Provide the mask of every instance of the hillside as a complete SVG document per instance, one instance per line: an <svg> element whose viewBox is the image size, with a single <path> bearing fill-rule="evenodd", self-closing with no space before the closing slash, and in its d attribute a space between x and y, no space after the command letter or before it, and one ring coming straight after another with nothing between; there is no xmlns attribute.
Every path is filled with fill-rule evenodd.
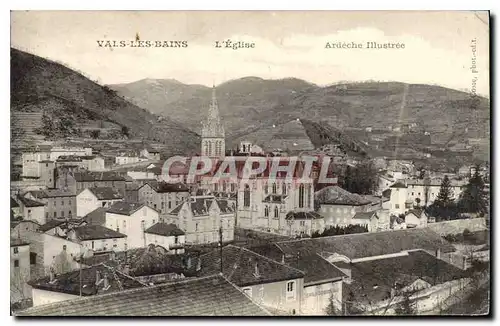
<svg viewBox="0 0 500 326"><path fill-rule="evenodd" d="M89 130L99 130L94 136L116 139L125 137L146 139L164 144L162 151L166 154L172 154L192 151L199 148L199 136L195 133L166 117L159 117L125 100L108 87L99 85L81 74L55 62L11 48L11 111L13 118L11 122L13 131L13 142L27 140L22 138L28 134L39 134L35 137L40 138L40 134L53 139L59 139L67 137L88 137ZM29 121L26 116L37 117L36 121Z"/></svg>
<svg viewBox="0 0 500 326"><path fill-rule="evenodd" d="M263 113L271 111L277 106L289 103L297 93L316 87L316 86L301 80L292 78L279 80L266 80L255 77L246 77L221 84L217 86L217 96L220 112L224 122L227 136L261 127L261 117ZM108 85L113 89L139 106L177 121L196 132L200 132L202 119L206 116L212 92L210 87L198 85L186 85L174 80L164 80L144 79L130 84Z"/></svg>
<svg viewBox="0 0 500 326"><path fill-rule="evenodd" d="M322 87L297 79L267 80L255 77L247 77L227 82L217 86L217 94L221 115L226 127L227 136L237 138L277 124L282 124L297 118L326 122L340 129L347 127L383 129L405 123L417 123L422 130L430 132L435 140L445 143L451 140L460 141L469 138L489 138L490 132L489 127L490 121L489 100L481 97L472 100L468 93L438 86L410 84L395 82L369 82L344 84ZM110 87L134 100L139 106L171 118L196 131L200 129L200 122L206 114L208 104L210 97L210 88L198 85L185 85L178 82L144 80L134 83Z"/></svg>

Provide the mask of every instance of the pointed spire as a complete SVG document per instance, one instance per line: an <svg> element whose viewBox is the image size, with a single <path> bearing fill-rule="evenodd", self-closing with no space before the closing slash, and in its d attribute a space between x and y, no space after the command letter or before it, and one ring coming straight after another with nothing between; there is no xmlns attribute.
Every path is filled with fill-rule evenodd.
<svg viewBox="0 0 500 326"><path fill-rule="evenodd" d="M213 84L212 93L212 98L211 105L212 107L216 107L218 106L216 96L216 91L215 84Z"/></svg>

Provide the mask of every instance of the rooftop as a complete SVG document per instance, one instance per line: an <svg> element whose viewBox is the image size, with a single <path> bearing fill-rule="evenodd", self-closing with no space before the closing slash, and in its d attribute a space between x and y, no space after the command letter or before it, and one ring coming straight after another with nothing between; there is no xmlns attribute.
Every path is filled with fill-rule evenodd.
<svg viewBox="0 0 500 326"><path fill-rule="evenodd" d="M285 220L306 220L321 219L325 218L323 216L313 211L301 212L291 211L286 214Z"/></svg>
<svg viewBox="0 0 500 326"><path fill-rule="evenodd" d="M160 222L155 224L143 232L164 236L176 236L185 235L185 232L177 227L175 224L171 224L163 223Z"/></svg>
<svg viewBox="0 0 500 326"><path fill-rule="evenodd" d="M123 177L118 174L111 171L99 172L94 172L86 171L84 172L76 172L74 175L75 180L79 182L105 181L125 181L124 177Z"/></svg>
<svg viewBox="0 0 500 326"><path fill-rule="evenodd" d="M61 302L35 307L19 312L18 316L265 316L270 314L257 305L225 278L220 275L212 275L204 277L143 288Z"/></svg>
<svg viewBox="0 0 500 326"><path fill-rule="evenodd" d="M350 259L354 259L398 253L402 251L418 249L434 251L439 249L442 253L455 251L454 247L435 232L427 228L414 229L394 230L370 233L364 233L323 237L317 238L285 241L277 243L285 254L295 254L299 252L306 254L318 253L324 255L330 255L335 253L346 256Z"/></svg>
<svg viewBox="0 0 500 326"><path fill-rule="evenodd" d="M123 238L127 236L126 235L100 225L84 225L73 229L77 238L82 241L92 240L105 239Z"/></svg>
<svg viewBox="0 0 500 326"><path fill-rule="evenodd" d="M28 207L38 207L45 206L45 204L31 199L26 197L20 196L18 196L18 200L22 203L23 206Z"/></svg>
<svg viewBox="0 0 500 326"><path fill-rule="evenodd" d="M133 202L121 201L122 202L117 202L112 205L112 206L108 208L107 212L112 213L124 215L131 215L143 207L146 207L146 205L142 203Z"/></svg>
<svg viewBox="0 0 500 326"><path fill-rule="evenodd" d="M106 200L123 199L123 196L116 190L110 187L96 187L88 189L96 196L98 200Z"/></svg>
<svg viewBox="0 0 500 326"><path fill-rule="evenodd" d="M353 217L353 219L365 219L369 220L375 215L376 217L376 211L371 211L369 212L357 212Z"/></svg>
<svg viewBox="0 0 500 326"><path fill-rule="evenodd" d="M83 219L84 220L89 224L87 225L99 225L104 226L106 223L106 213L108 209L109 208L103 207L99 207L86 215Z"/></svg>
<svg viewBox="0 0 500 326"><path fill-rule="evenodd" d="M104 264L97 265L81 269L81 274L79 269L66 273L55 276L54 281L50 282L50 277L46 277L36 280L28 282L33 288L76 295L80 295L80 276L81 278L81 288L82 296L91 296L99 294L115 292L133 288L144 287L144 284L123 273L122 273L111 267ZM103 283L104 277L107 277L108 283L107 287Z"/></svg>
<svg viewBox="0 0 500 326"><path fill-rule="evenodd" d="M229 245L222 248L222 262L224 275L233 283L241 287L282 281L296 279L304 277L304 272L288 266L261 255L245 248ZM201 271L202 275L208 275L220 271L220 249L215 249L211 252L201 256Z"/></svg>
<svg viewBox="0 0 500 326"><path fill-rule="evenodd" d="M159 193L163 193L182 192L188 192L189 188L185 185L181 183L175 183L157 182L156 180L152 180L152 183L151 181L147 181L143 186L144 187L147 183L155 192Z"/></svg>
<svg viewBox="0 0 500 326"><path fill-rule="evenodd" d="M44 224L39 227L39 231L43 232L43 233L55 228L65 223L65 222L66 221L62 220L53 219Z"/></svg>

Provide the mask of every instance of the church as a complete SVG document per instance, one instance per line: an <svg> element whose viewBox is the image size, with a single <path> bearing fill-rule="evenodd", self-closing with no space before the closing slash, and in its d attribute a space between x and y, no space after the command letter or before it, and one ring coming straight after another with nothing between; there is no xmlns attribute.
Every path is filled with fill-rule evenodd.
<svg viewBox="0 0 500 326"><path fill-rule="evenodd" d="M236 226L243 228L275 233L292 236L299 236L310 235L317 231L322 232L324 228L324 218L314 211L314 194L313 179L309 176L297 177L303 168L302 162L298 162L292 178L285 178L282 174L274 178L269 177L273 157L265 157L269 167L261 174L243 182L240 173L244 167L247 156L233 157L238 172L237 181L220 179L215 184L210 173L200 179L200 188L219 197L236 198ZM214 167L218 168L224 159L231 159L231 157L225 157L225 133L223 124L219 114L219 110L214 86L206 120L203 122L201 148L201 155L211 158L214 162ZM292 157L280 157L278 165L286 165Z"/></svg>

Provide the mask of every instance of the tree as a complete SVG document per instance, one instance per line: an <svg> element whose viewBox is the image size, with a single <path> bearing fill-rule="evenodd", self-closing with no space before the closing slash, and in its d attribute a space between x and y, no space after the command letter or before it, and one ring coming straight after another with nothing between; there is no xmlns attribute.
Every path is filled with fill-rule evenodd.
<svg viewBox="0 0 500 326"><path fill-rule="evenodd" d="M462 212L475 213L482 215L486 213L488 209L488 205L487 192L485 191L485 187L483 179L479 173L479 166L477 166L474 174L469 181L461 195L459 201L459 207Z"/></svg>
<svg viewBox="0 0 500 326"><path fill-rule="evenodd" d="M332 294L329 299L329 301L327 306L325 309L325 313L330 316L337 316L342 315L342 308L339 309L335 303L335 301L333 295L334 294Z"/></svg>
<svg viewBox="0 0 500 326"><path fill-rule="evenodd" d="M402 293L403 299L401 302L399 302L395 308L395 313L398 315L415 315L416 311L415 302L410 299L410 293Z"/></svg>
<svg viewBox="0 0 500 326"><path fill-rule="evenodd" d="M424 180L424 207L427 207L429 201L430 185L431 181L429 177L425 177Z"/></svg>
<svg viewBox="0 0 500 326"><path fill-rule="evenodd" d="M450 205L453 201L451 190L451 184L449 179L448 176L445 176L441 184L440 190L437 197L435 201L435 203L443 207L446 207Z"/></svg>

